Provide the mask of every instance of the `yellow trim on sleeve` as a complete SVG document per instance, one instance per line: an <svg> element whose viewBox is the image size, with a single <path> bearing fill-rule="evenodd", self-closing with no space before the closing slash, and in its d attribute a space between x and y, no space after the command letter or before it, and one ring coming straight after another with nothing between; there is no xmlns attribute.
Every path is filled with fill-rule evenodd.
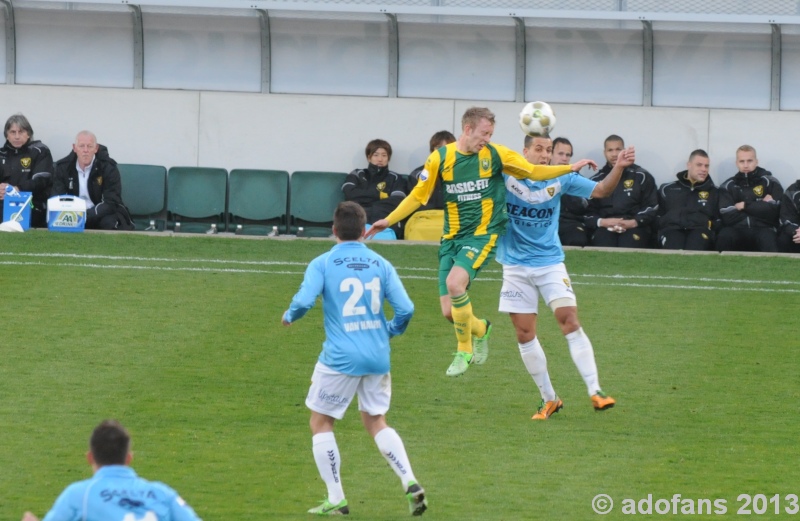
<svg viewBox="0 0 800 521"><path fill-rule="evenodd" d="M534 165L527 161L524 156L502 145L493 144L501 158L503 165L503 172L518 179L523 179L525 178L538 181L552 179L572 172L572 165Z"/></svg>
<svg viewBox="0 0 800 521"><path fill-rule="evenodd" d="M411 195L407 196L386 218L391 226L411 215L416 210L422 206L422 204L414 195L417 189L415 188Z"/></svg>
<svg viewBox="0 0 800 521"><path fill-rule="evenodd" d="M386 218L391 226L409 216L420 207L428 202L436 186L437 179L440 174L440 157L438 151L435 151L427 157L424 167L427 177L424 181L420 179L410 193Z"/></svg>

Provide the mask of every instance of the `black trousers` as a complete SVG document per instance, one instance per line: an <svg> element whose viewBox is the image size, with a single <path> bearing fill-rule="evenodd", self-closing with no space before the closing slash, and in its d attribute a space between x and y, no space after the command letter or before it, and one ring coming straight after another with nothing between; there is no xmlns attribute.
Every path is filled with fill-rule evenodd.
<svg viewBox="0 0 800 521"><path fill-rule="evenodd" d="M778 244L778 249L780 252L793 253L800 253L800 244L794 243L791 236L783 233L778 236L777 242Z"/></svg>
<svg viewBox="0 0 800 521"><path fill-rule="evenodd" d="M592 246L605 247L638 248L651 248L651 233L649 228L637 227L627 230L622 233L618 233L609 231L605 228L598 228L595 233L592 239Z"/></svg>
<svg viewBox="0 0 800 521"><path fill-rule="evenodd" d="M96 205L86 211L86 219L85 228L90 229L98 229L111 230L116 229L117 219L115 206L107 203L101 203L103 204Z"/></svg>
<svg viewBox="0 0 800 521"><path fill-rule="evenodd" d="M705 251L712 251L714 244L714 235L712 231L702 229L688 230L683 230L676 229L660 231L659 236L659 243L662 249L684 250Z"/></svg>
<svg viewBox="0 0 800 521"><path fill-rule="evenodd" d="M770 228L746 228L724 227L719 231L716 240L716 247L718 251L745 251L778 252L776 230Z"/></svg>
<svg viewBox="0 0 800 521"><path fill-rule="evenodd" d="M559 238L563 246L576 246L583 247L587 246L589 242L589 238L583 223L572 221L559 221Z"/></svg>

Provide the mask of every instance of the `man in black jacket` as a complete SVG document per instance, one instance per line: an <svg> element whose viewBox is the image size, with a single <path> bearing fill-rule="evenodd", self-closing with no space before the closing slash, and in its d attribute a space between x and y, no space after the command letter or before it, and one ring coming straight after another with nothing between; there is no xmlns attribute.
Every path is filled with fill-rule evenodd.
<svg viewBox="0 0 800 521"><path fill-rule="evenodd" d="M794 253L800 253L800 179L787 188L783 195L780 205L780 228L778 238L779 251Z"/></svg>
<svg viewBox="0 0 800 521"><path fill-rule="evenodd" d="M758 166L756 151L751 145L741 145L736 152L736 161L739 172L722 184L719 189L719 204L722 227L717 237L717 249L721 251L736 250L770 252L777 252L777 231L780 208L779 204L784 191L778 180L773 177L771 173Z"/></svg>
<svg viewBox="0 0 800 521"><path fill-rule="evenodd" d="M392 212L408 193L407 182L406 178L388 169L392 153L391 145L386 141L379 138L368 142L365 152L368 163L368 168L352 170L341 187L346 200L356 202L364 208L367 214L367 223L371 224L384 218ZM403 221L392 227L398 239L403 239Z"/></svg>
<svg viewBox="0 0 800 521"><path fill-rule="evenodd" d="M54 170L53 160L49 148L40 141L33 141L33 130L27 118L21 114L15 114L8 119L4 128L5 144L0 150L0 205L3 199L8 185L16 187L18 191L32 192L33 207L31 213L31 227L46 227L46 204L50 192L51 176Z"/></svg>
<svg viewBox="0 0 800 521"><path fill-rule="evenodd" d="M610 197L590 200L584 221L588 230L592 233L592 246L639 248L651 248L652 236L651 227L658 212L657 188L653 176L639 165L634 164L624 169L621 180ZM618 155L624 148L624 141L620 136L610 135L604 142L604 153L607 163L600 171L591 178L595 182L601 182L612 170Z"/></svg>
<svg viewBox="0 0 800 521"><path fill-rule="evenodd" d="M571 195L562 195L559 219L559 238L563 246L574 246L585 247L590 243L584 220L588 205L588 199ZM550 165L570 165L573 154L573 147L569 139L562 137L553 139L553 146L552 157L550 161Z"/></svg>
<svg viewBox="0 0 800 521"><path fill-rule="evenodd" d="M663 184L658 191L659 224L658 231L659 243L663 249L672 249L706 251L713 249L714 236L713 227L718 217L718 191L709 175L709 156L704 150L698 149L692 152L687 163L687 170L678 173L676 181Z"/></svg>
<svg viewBox="0 0 800 521"><path fill-rule="evenodd" d="M107 147L98 144L94 134L85 130L78 133L71 153L55 164L55 176L51 192L52 196L67 194L80 197L86 202L86 229L120 229L131 230L133 227L129 212L122 202L121 191L121 177L115 161L109 157Z"/></svg>

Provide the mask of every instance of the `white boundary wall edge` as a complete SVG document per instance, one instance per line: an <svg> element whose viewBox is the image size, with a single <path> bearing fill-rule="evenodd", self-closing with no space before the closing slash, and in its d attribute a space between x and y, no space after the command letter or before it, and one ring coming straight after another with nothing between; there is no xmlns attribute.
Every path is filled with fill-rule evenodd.
<svg viewBox="0 0 800 521"><path fill-rule="evenodd" d="M200 166L261 169L346 171L367 165L363 150L369 139L384 138L395 149L389 168L405 175L425 160L429 136L440 129L459 133L461 115L469 105L487 106L498 115L494 141L521 151L523 136L516 123L521 103L452 100L152 90L14 85L0 85L0 118L20 112L28 116L36 136L51 148L55 161L69 153L74 136L82 129L93 130L117 162L179 166ZM602 143L607 134L618 134L637 147L637 163L651 171L659 184L673 179L676 172L683 170L690 151L703 147L711 156L711 178L718 184L735 173L734 153L739 145L747 143L757 148L760 165L773 173L785 187L800 178L796 137L800 124L800 112L554 104L558 119L555 135L569 137L575 146L575 158L589 157L603 164Z"/></svg>

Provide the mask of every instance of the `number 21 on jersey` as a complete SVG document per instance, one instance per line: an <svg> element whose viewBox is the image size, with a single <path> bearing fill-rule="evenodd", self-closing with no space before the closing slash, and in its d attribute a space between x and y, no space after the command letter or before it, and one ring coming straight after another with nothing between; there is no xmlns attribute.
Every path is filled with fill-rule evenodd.
<svg viewBox="0 0 800 521"><path fill-rule="evenodd" d="M367 310L365 306L358 304L364 294L365 289L370 295L370 311L374 314L379 313L381 308L381 283L380 278L376 277L364 285L362 281L354 277L350 277L343 280L340 284L339 290L343 293L351 293L345 303L342 312L343 317L359 316L367 314Z"/></svg>

